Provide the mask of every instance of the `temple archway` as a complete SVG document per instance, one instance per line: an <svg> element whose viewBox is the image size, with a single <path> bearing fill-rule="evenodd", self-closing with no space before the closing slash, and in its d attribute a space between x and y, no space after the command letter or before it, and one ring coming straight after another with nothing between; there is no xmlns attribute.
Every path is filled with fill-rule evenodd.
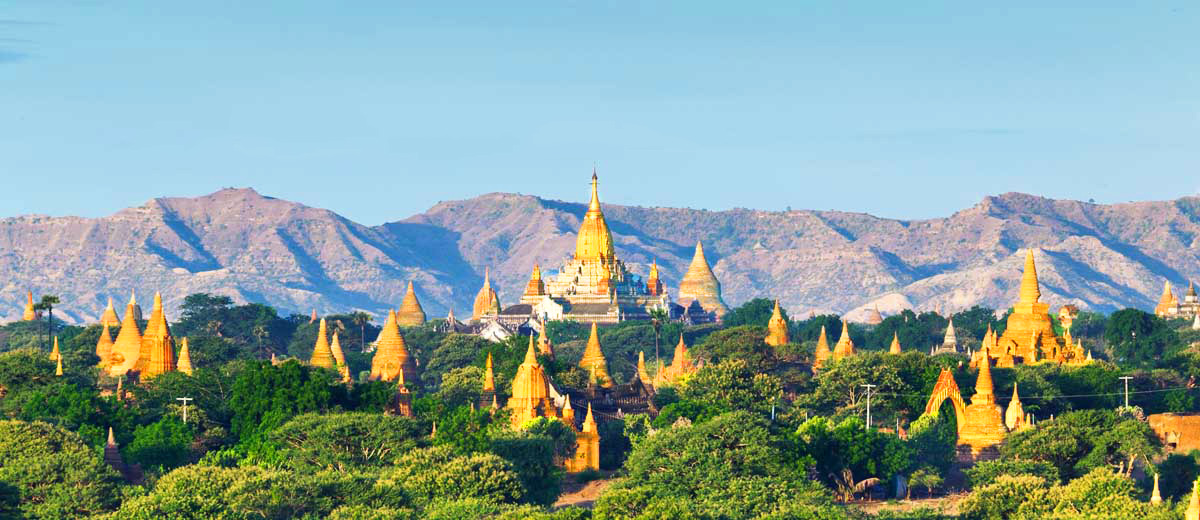
<svg viewBox="0 0 1200 520"><path fill-rule="evenodd" d="M961 434L966 421L965 414L965 404L961 396L960 390L952 376L950 370L943 368L933 389L924 413L936 416L940 407L945 400L949 399L953 405L955 416L957 433Z"/></svg>

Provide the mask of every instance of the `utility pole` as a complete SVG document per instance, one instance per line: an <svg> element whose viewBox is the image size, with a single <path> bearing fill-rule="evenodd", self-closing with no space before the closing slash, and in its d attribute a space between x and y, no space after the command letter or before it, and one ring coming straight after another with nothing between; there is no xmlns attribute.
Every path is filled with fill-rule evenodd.
<svg viewBox="0 0 1200 520"><path fill-rule="evenodd" d="M871 384L863 384L859 386L866 387L867 399L866 424L866 429L869 431L871 428L871 397L873 388L877 387L877 385Z"/></svg>
<svg viewBox="0 0 1200 520"><path fill-rule="evenodd" d="M1129 380L1133 378L1130 376L1123 376L1118 379L1124 380L1124 405L1127 409L1129 407L1128 392L1129 392L1128 387Z"/></svg>
<svg viewBox="0 0 1200 520"><path fill-rule="evenodd" d="M183 420L185 424L188 422L188 402L195 399L188 397L175 398L182 402L183 410Z"/></svg>

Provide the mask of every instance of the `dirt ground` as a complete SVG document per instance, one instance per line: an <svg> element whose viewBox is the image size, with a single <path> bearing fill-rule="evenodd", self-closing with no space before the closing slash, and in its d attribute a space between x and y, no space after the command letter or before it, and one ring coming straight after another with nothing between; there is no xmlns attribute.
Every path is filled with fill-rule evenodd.
<svg viewBox="0 0 1200 520"><path fill-rule="evenodd" d="M606 488L614 482L609 474L604 478L585 483L580 483L569 477L563 483L563 491L553 506L555 509L570 506L575 506L590 509L595 501Z"/></svg>
<svg viewBox="0 0 1200 520"><path fill-rule="evenodd" d="M958 515L958 505L968 494L962 493L924 499L901 500L865 502L855 502L853 505L866 512L873 514L885 511L910 511L923 508L937 510L949 515Z"/></svg>

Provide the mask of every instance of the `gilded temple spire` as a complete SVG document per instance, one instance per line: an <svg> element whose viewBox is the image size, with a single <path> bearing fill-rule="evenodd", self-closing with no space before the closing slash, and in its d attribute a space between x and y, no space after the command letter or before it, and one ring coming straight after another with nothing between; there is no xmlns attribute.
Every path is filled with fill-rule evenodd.
<svg viewBox="0 0 1200 520"><path fill-rule="evenodd" d="M310 360L310 365L328 368L334 368L335 364L331 348L328 341L326 320L322 318L319 323L319 328L313 353Z"/></svg>
<svg viewBox="0 0 1200 520"><path fill-rule="evenodd" d="M1005 413L1005 425L1010 430L1016 430L1023 420L1025 416L1024 410L1018 394L1018 384L1014 382L1013 394Z"/></svg>
<svg viewBox="0 0 1200 520"><path fill-rule="evenodd" d="M637 373L638 377L644 385L651 385L651 379L646 368L644 351L638 350Z"/></svg>
<svg viewBox="0 0 1200 520"><path fill-rule="evenodd" d="M975 388L975 394L972 398L972 404L980 403L987 404L995 404L994 386L989 363L980 361L979 366L979 371Z"/></svg>
<svg viewBox="0 0 1200 520"><path fill-rule="evenodd" d="M524 298L539 298L546 294L545 286L539 264L535 263L531 273L530 279L527 284L523 297Z"/></svg>
<svg viewBox="0 0 1200 520"><path fill-rule="evenodd" d="M171 336L160 293L156 291L153 301L152 314L142 338L142 358L139 362L142 378L151 378L166 372L175 371L177 367L174 351L174 342Z"/></svg>
<svg viewBox="0 0 1200 520"><path fill-rule="evenodd" d="M1162 499L1159 486L1159 474L1157 471L1153 476L1153 484L1152 495L1149 502L1153 505L1158 505L1162 503Z"/></svg>
<svg viewBox="0 0 1200 520"><path fill-rule="evenodd" d="M889 353L894 354L901 354L902 352L901 346L898 337L898 332L894 332L894 336L889 349Z"/></svg>
<svg viewBox="0 0 1200 520"><path fill-rule="evenodd" d="M484 378L482 387L482 391L486 393L489 392L495 392L495 386L493 366L493 359L492 354L489 350L485 362L485 367Z"/></svg>
<svg viewBox="0 0 1200 520"><path fill-rule="evenodd" d="M137 362L141 351L142 337L136 322L135 311L135 303L132 302L128 304L111 351L109 373L113 376L122 376L132 369Z"/></svg>
<svg viewBox="0 0 1200 520"><path fill-rule="evenodd" d="M1185 513L1185 520L1200 520L1200 481L1193 481L1193 489L1189 499L1189 505Z"/></svg>
<svg viewBox="0 0 1200 520"><path fill-rule="evenodd" d="M778 298L774 303L774 309L768 323L768 334L764 340L765 343L772 346L782 346L788 344L788 328L786 320L783 317Z"/></svg>
<svg viewBox="0 0 1200 520"><path fill-rule="evenodd" d="M848 329L848 322L842 319L842 329L841 336L834 348L833 355L835 360L841 360L856 354L855 346L850 336Z"/></svg>
<svg viewBox="0 0 1200 520"><path fill-rule="evenodd" d="M53 341L53 345L51 353L49 355L49 359L53 361L61 359L61 353L59 348L58 337L54 335Z"/></svg>
<svg viewBox="0 0 1200 520"><path fill-rule="evenodd" d="M815 349L814 356L813 369L821 369L827 361L832 357L832 354L828 343L826 330L824 325L822 324Z"/></svg>
<svg viewBox="0 0 1200 520"><path fill-rule="evenodd" d="M113 327L119 327L120 321L115 311L113 301L111 297L108 297L107 305L101 316L100 323L102 325Z"/></svg>
<svg viewBox="0 0 1200 520"><path fill-rule="evenodd" d="M408 352L405 340L400 333L395 311L389 311L388 315L376 341L376 350L372 359L371 368L369 379L373 381L396 381L402 374L405 379L416 379L416 369L414 361Z"/></svg>
<svg viewBox="0 0 1200 520"><path fill-rule="evenodd" d="M513 426L519 426L529 420L539 417L557 418L557 411L550 396L549 383L544 369L537 360L534 344L530 341L523 361L518 368L511 385L511 396L505 406L512 411L511 421Z"/></svg>
<svg viewBox="0 0 1200 520"><path fill-rule="evenodd" d="M597 323L593 322L587 344L582 358L579 365L582 369L591 373L593 378L598 380L600 385L606 388L613 387L613 382L608 372L606 359L603 354L598 336L598 330Z"/></svg>
<svg viewBox="0 0 1200 520"><path fill-rule="evenodd" d="M55 376L61 376L64 374L63 370L62 359L61 355L56 358L56 369Z"/></svg>
<svg viewBox="0 0 1200 520"><path fill-rule="evenodd" d="M333 331L330 347L330 351L337 367L344 366L346 362L343 349L342 349L337 331Z"/></svg>
<svg viewBox="0 0 1200 520"><path fill-rule="evenodd" d="M37 315L34 304L32 291L27 291L27 302L24 308L22 318L25 321L33 321L37 319Z"/></svg>
<svg viewBox="0 0 1200 520"><path fill-rule="evenodd" d="M181 342L181 346L177 363L177 370L188 375L193 375L193 367L190 358L190 354L188 342L188 338L184 337Z"/></svg>
<svg viewBox="0 0 1200 520"><path fill-rule="evenodd" d="M111 359L113 346L113 341L108 324L103 324L101 330L100 336L96 346L96 355L100 358L99 367L106 370L111 363Z"/></svg>
<svg viewBox="0 0 1200 520"><path fill-rule="evenodd" d="M1031 248L1027 250L1020 288L1019 295L1019 303L1037 303L1040 297L1040 290L1034 258L1033 249Z"/></svg>
<svg viewBox="0 0 1200 520"><path fill-rule="evenodd" d="M607 264L615 259L615 254L612 236L601 209L598 194L598 177L594 170L591 181L591 196L588 209L581 224L576 244L575 259L585 261L596 261Z"/></svg>
<svg viewBox="0 0 1200 520"><path fill-rule="evenodd" d="M714 274L708 261L701 241L697 241L693 258L678 288L678 300L682 303L686 303L690 300L698 301L705 311L712 312L719 318L729 311L721 296L721 284Z"/></svg>
<svg viewBox="0 0 1200 520"><path fill-rule="evenodd" d="M400 310L397 314L397 321L399 326L418 326L424 324L426 320L426 315L415 293L413 281L409 280L405 295L402 301Z"/></svg>
<svg viewBox="0 0 1200 520"><path fill-rule="evenodd" d="M476 321L489 316L498 316L500 312L501 308L498 295L492 287L490 283L490 268L485 266L485 276L483 286L477 294L473 303L473 308L472 319Z"/></svg>

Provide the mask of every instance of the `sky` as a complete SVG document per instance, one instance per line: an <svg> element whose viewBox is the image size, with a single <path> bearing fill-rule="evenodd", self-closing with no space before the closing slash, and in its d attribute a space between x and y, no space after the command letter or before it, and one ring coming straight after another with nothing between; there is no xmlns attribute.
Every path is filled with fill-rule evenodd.
<svg viewBox="0 0 1200 520"><path fill-rule="evenodd" d="M946 216L987 196L1012 191L1098 202L1171 199L1200 191L1200 5L1193 0L1142 2L819 2L594 1L452 2L257 0L196 2L64 0L0 0L0 215L30 214L100 216L162 196L198 196L226 187L252 187L264 194L326 208L368 225L400 220L440 202L505 191L584 202L593 165L599 170L605 203L718 209L835 209L908 219Z"/></svg>

